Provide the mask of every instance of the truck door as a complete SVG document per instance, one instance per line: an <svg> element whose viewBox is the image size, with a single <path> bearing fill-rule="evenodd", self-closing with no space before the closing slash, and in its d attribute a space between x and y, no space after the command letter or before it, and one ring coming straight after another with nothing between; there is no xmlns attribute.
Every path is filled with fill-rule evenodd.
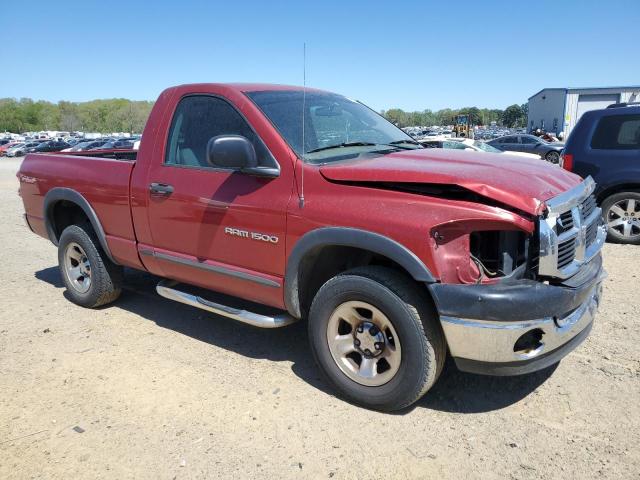
<svg viewBox="0 0 640 480"><path fill-rule="evenodd" d="M232 170L211 167L206 158L207 144L212 137L223 135L241 135L247 138L255 148L259 165L279 167L274 157L243 116L225 98L209 95L190 95L181 99L174 112L164 150L164 158L154 160L148 171L149 200L147 214L153 245L141 248L141 256L151 255L166 277L273 305L280 304L282 297L281 289L285 265L286 208L293 189L293 180L289 172L276 178L256 177Z"/></svg>

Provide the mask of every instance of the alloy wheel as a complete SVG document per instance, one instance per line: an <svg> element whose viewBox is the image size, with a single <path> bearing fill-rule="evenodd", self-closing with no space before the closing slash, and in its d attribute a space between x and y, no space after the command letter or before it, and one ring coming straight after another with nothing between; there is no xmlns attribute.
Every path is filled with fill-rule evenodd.
<svg viewBox="0 0 640 480"><path fill-rule="evenodd" d="M640 236L640 203L633 199L624 199L612 204L607 213L607 227L627 239L631 239Z"/></svg>
<svg viewBox="0 0 640 480"><path fill-rule="evenodd" d="M358 301L348 301L338 306L331 315L327 327L327 340L331 356L343 373L352 380L362 385L369 386L380 386L388 382L395 376L399 369L401 361L401 345L393 325L387 316L380 310L369 303Z"/></svg>
<svg viewBox="0 0 640 480"><path fill-rule="evenodd" d="M86 293L91 286L91 268L89 260L83 248L75 242L71 242L67 246L64 253L64 272L72 287L77 291L81 293Z"/></svg>
<svg viewBox="0 0 640 480"><path fill-rule="evenodd" d="M552 151L547 154L547 158L550 162L555 164L559 163L559 160L560 156L558 152Z"/></svg>

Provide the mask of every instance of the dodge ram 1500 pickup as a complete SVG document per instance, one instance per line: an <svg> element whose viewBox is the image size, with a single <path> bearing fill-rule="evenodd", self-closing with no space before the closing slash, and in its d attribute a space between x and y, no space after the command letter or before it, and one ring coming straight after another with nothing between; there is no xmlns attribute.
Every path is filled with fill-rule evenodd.
<svg viewBox="0 0 640 480"><path fill-rule="evenodd" d="M322 372L343 398L369 408L390 411L411 405L435 383L449 354L460 370L491 375L520 375L556 364L590 333L601 294L604 274L600 251L607 234L593 196L594 182L543 162L487 153L426 149L365 105L336 94L313 89L257 84L192 84L165 89L153 107L138 152L79 152L75 154L29 154L18 172L26 223L32 231L57 245L59 267L70 300L89 309L115 301L120 293L124 267L148 271L163 278L156 288L161 296L259 327L282 327L302 318L308 322L309 348Z"/></svg>

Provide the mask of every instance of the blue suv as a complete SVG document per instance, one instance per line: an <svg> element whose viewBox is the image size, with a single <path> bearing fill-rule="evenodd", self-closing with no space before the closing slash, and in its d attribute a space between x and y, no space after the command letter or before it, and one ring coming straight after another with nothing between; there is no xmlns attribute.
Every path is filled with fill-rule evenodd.
<svg viewBox="0 0 640 480"><path fill-rule="evenodd" d="M597 185L596 192L597 199L602 209L604 222L608 227L608 240L619 243L640 244L640 104L614 104L605 109L591 111L584 113L573 130L566 144L560 163L562 167L583 177L592 176Z"/></svg>

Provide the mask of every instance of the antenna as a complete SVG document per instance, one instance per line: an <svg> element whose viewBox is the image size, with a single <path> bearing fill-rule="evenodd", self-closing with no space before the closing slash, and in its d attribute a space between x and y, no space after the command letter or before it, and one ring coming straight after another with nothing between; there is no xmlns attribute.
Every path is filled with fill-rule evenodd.
<svg viewBox="0 0 640 480"><path fill-rule="evenodd" d="M304 177L305 161L304 163L305 155L305 122L306 100L306 43L303 43L303 90L302 113L302 154L301 177L299 199L299 207L303 209L305 200L304 195Z"/></svg>

